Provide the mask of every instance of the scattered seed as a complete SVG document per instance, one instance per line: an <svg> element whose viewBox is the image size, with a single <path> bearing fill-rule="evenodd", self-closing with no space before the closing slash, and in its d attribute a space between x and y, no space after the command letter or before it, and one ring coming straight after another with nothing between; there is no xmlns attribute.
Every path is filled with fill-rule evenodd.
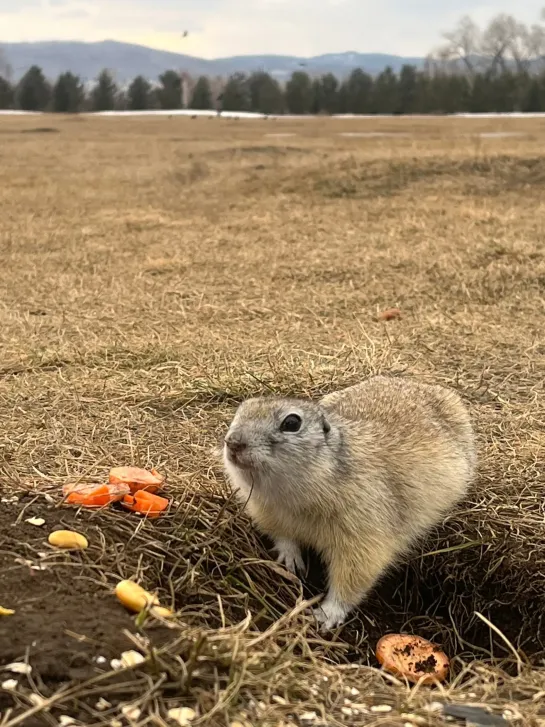
<svg viewBox="0 0 545 727"><path fill-rule="evenodd" d="M74 718L68 715L61 715L59 718L59 725L62 727L68 727L71 725L77 724Z"/></svg>
<svg viewBox="0 0 545 727"><path fill-rule="evenodd" d="M0 606L0 616L9 616L15 614L15 611L11 609L5 608Z"/></svg>
<svg viewBox="0 0 545 727"><path fill-rule="evenodd" d="M14 679L8 679L1 683L2 690L3 689L9 691L15 691L18 685L18 681Z"/></svg>
<svg viewBox="0 0 545 727"><path fill-rule="evenodd" d="M300 720L304 722L312 722L316 720L317 718L317 713L313 711L303 713L300 717Z"/></svg>
<svg viewBox="0 0 545 727"><path fill-rule="evenodd" d="M141 709L132 705L124 705L121 709L122 714L130 721L137 721L141 714Z"/></svg>
<svg viewBox="0 0 545 727"><path fill-rule="evenodd" d="M426 725L429 723L429 719L419 715L411 713L402 713L401 718L406 720L413 725Z"/></svg>
<svg viewBox="0 0 545 727"><path fill-rule="evenodd" d="M14 673L27 675L32 672L32 668L29 664L22 662L14 662L4 666L4 670L10 671Z"/></svg>
<svg viewBox="0 0 545 727"><path fill-rule="evenodd" d="M104 711L108 709L112 706L111 703L102 697L96 702L95 708L99 711Z"/></svg>
<svg viewBox="0 0 545 727"><path fill-rule="evenodd" d="M43 526L45 524L45 520L43 518L37 517L32 517L27 519L24 521L32 525L39 527Z"/></svg>
<svg viewBox="0 0 545 727"><path fill-rule="evenodd" d="M286 706L287 705L287 701L283 698L278 695L273 695L271 700L278 704L282 706Z"/></svg>
<svg viewBox="0 0 545 727"><path fill-rule="evenodd" d="M387 713L392 711L392 707L388 705L382 704L384 705L375 705L371 706L370 711L374 713Z"/></svg>
<svg viewBox="0 0 545 727"><path fill-rule="evenodd" d="M170 719L178 723L181 727L185 727L190 724L192 720L196 718L196 712L192 708L173 708L169 710L167 714Z"/></svg>
<svg viewBox="0 0 545 727"><path fill-rule="evenodd" d="M130 667L135 666L144 662L145 658L141 653L134 650L129 650L121 654L121 665L126 668Z"/></svg>

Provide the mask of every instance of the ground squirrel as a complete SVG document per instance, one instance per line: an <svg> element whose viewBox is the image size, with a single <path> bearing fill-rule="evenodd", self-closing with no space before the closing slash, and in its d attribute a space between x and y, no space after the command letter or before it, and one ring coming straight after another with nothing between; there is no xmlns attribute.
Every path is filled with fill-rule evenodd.
<svg viewBox="0 0 545 727"><path fill-rule="evenodd" d="M279 397L251 398L240 404L224 440L223 459L228 479L258 528L273 539L281 562L294 573L303 569L300 545L311 546L324 557L328 574L328 592L314 614L325 630L341 624L352 610L357 607L385 570L435 525L465 496L476 467L476 449L469 413L457 393L443 386L426 384L404 377L376 376L356 385L327 395L317 402Z"/></svg>

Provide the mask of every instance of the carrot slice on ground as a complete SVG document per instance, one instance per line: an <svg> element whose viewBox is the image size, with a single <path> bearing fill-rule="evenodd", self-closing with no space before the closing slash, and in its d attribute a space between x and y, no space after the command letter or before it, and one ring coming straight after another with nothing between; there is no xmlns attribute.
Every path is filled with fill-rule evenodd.
<svg viewBox="0 0 545 727"><path fill-rule="evenodd" d="M126 508L134 512L153 518L159 517L159 515L167 509L170 501L166 498L160 497L147 491L138 491L133 494L129 494L124 497L121 504Z"/></svg>
<svg viewBox="0 0 545 727"><path fill-rule="evenodd" d="M104 484L100 485L92 484L81 484L77 485L66 485L63 489L63 493L66 497L65 501L67 504L88 507L103 507L113 502L121 500L124 496L130 492L129 486L124 484Z"/></svg>
<svg viewBox="0 0 545 727"><path fill-rule="evenodd" d="M165 478L155 470L150 471L135 467L117 467L110 470L109 477L110 484L125 484L129 486L132 493L142 490L151 492L155 492L163 485Z"/></svg>
<svg viewBox="0 0 545 727"><path fill-rule="evenodd" d="M388 634L380 639L376 648L377 659L384 669L413 683L420 682L424 684L431 684L437 681L442 681L447 677L449 669L449 659L439 646L421 637L404 634Z"/></svg>

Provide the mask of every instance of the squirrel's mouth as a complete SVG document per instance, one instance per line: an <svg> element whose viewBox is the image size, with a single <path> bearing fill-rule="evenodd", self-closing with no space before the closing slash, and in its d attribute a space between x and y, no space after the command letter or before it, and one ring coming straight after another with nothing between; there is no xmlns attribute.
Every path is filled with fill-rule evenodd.
<svg viewBox="0 0 545 727"><path fill-rule="evenodd" d="M249 456L247 450L239 451L233 450L225 445L224 448L224 455L228 462L233 465L240 469L251 469L253 465Z"/></svg>

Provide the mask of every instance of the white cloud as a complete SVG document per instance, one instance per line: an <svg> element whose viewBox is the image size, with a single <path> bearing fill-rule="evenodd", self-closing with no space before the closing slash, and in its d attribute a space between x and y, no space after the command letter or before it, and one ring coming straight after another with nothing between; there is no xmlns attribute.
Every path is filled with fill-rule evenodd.
<svg viewBox="0 0 545 727"><path fill-rule="evenodd" d="M463 14L469 14L482 25L499 12L511 13L528 24L538 20L543 0L420 0L323 0L180 0L18 0L0 0L0 25L3 41L58 39L100 40L107 38L151 45L189 54L213 57L251 53L273 53L305 56L348 50L397 53L405 55L422 55L441 42L441 33L451 28ZM182 39L183 30L189 30L189 37Z"/></svg>

